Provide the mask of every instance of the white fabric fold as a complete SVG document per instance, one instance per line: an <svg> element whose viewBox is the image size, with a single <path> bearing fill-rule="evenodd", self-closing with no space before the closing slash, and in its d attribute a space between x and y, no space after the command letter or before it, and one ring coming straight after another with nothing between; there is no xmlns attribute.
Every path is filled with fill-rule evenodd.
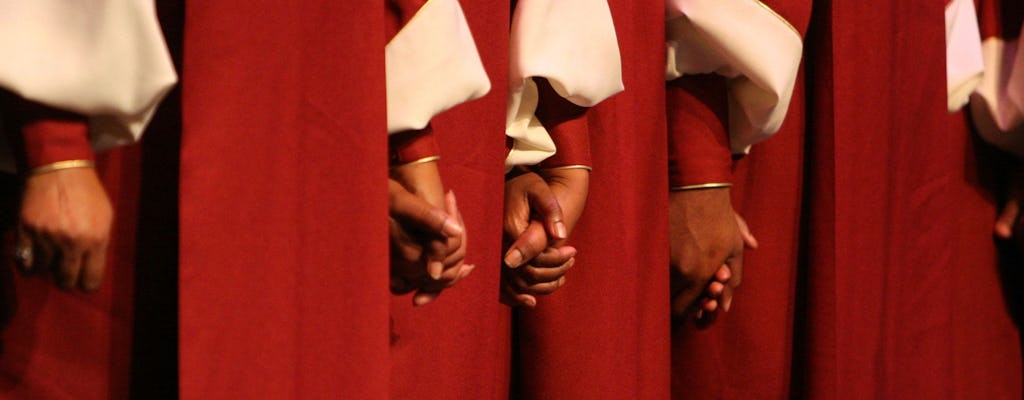
<svg viewBox="0 0 1024 400"><path fill-rule="evenodd" d="M590 107L623 90L620 55L610 10L605 0L520 0L513 14L510 49L509 97L507 114L506 135L513 138L513 147L505 160L507 169L517 165L534 165L553 155L556 150L549 134L535 116L538 97L534 77L546 78L558 94L576 105Z"/></svg>
<svg viewBox="0 0 1024 400"><path fill-rule="evenodd" d="M90 138L98 150L132 142L139 138L161 99L178 79L159 26L153 0L96 0L83 2L60 0L7 0L0 3L0 86L30 100L90 117ZM3 161L10 165L8 156Z"/></svg>
<svg viewBox="0 0 1024 400"><path fill-rule="evenodd" d="M463 12L457 0L429 0L387 45L385 50L388 134L425 128L434 116L459 104L484 96L490 89L490 83L483 66Z"/></svg>
<svg viewBox="0 0 1024 400"><path fill-rule="evenodd" d="M984 69L981 40L976 9L973 0L953 0L946 6L945 13L947 70L948 112L955 112L968 103L971 94L981 82Z"/></svg>
<svg viewBox="0 0 1024 400"><path fill-rule="evenodd" d="M757 0L667 0L666 46L667 50L666 80L672 80L687 74L715 73L729 78L729 123L730 145L734 153L746 153L752 145L765 139L777 132L786 116L799 69L802 52L802 37L784 18Z"/></svg>
<svg viewBox="0 0 1024 400"><path fill-rule="evenodd" d="M1020 52L1024 31L1020 37L1007 41L997 38L990 38L984 41L982 47L985 69L981 82L971 99L972 116L982 138L996 146L1020 156L1024 156L1024 52Z"/></svg>

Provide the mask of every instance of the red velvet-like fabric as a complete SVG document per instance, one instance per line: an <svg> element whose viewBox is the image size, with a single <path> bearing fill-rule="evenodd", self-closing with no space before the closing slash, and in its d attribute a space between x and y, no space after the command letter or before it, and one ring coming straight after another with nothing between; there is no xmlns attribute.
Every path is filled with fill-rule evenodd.
<svg viewBox="0 0 1024 400"><path fill-rule="evenodd" d="M388 305L386 180L387 176L384 59L385 6L381 3L320 0L289 2L219 0L190 2L186 9L181 172L180 353L181 397L186 399L285 398L387 399L388 395Z"/></svg>
<svg viewBox="0 0 1024 400"><path fill-rule="evenodd" d="M664 7L660 4L614 0L609 2L616 27L623 63L623 77L626 90L588 111L594 167L586 212L570 237L570 243L579 249L576 264L567 275L567 283L554 294L539 298L537 309L517 311L518 357L517 373L520 379L513 398L532 399L667 399L669 395L669 343L666 139L664 113Z"/></svg>
<svg viewBox="0 0 1024 400"><path fill-rule="evenodd" d="M732 157L727 130L728 112L728 98L726 94L727 87L725 78L718 75L683 76L670 82L666 87L666 103L668 134L668 152L669 186L674 187L711 183L729 183L733 182L732 171Z"/></svg>
<svg viewBox="0 0 1024 400"><path fill-rule="evenodd" d="M396 166L409 163L429 157L440 155L440 151L439 144L433 132L432 128L429 126L423 130L409 131L393 134L388 137L388 148L389 152L388 161L390 166Z"/></svg>
<svg viewBox="0 0 1024 400"><path fill-rule="evenodd" d="M82 116L22 100L10 96L4 113L7 120L7 137L20 168L27 170L61 161L74 160L94 160L95 156L89 142L87 120Z"/></svg>
<svg viewBox="0 0 1024 400"><path fill-rule="evenodd" d="M576 105L557 94L546 79L540 78L535 78L538 88L538 103L535 115L548 132L556 148L557 153L541 162L541 167L549 168L573 165L592 165L589 122L586 116L587 108Z"/></svg>
<svg viewBox="0 0 1024 400"><path fill-rule="evenodd" d="M799 396L818 399L907 398L1021 398L1021 355L1018 331L1007 308L1020 293L1003 292L991 228L997 205L984 187L990 157L972 138L963 114L945 112L946 90L943 9L941 2L914 0L880 6L863 2L816 2L810 47L809 80L811 87L809 190L806 267L801 284L794 388Z"/></svg>
<svg viewBox="0 0 1024 400"><path fill-rule="evenodd" d="M446 188L454 191L466 225L468 241L466 262L477 266L470 276L444 292L435 302L415 309L408 295L392 298L391 399L508 399L510 344L509 308L498 302L503 186L504 137L509 44L509 4L501 2L461 1L493 88L484 98L460 105L434 118L431 123L445 155L439 165Z"/></svg>

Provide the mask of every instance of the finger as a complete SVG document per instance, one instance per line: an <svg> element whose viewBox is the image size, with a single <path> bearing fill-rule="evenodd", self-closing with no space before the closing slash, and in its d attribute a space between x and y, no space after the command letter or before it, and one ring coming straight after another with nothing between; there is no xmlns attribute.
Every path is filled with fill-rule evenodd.
<svg viewBox="0 0 1024 400"><path fill-rule="evenodd" d="M475 269L475 265L469 264L463 264L459 270L457 277L453 280L447 285L449 287L453 286L460 281L465 278Z"/></svg>
<svg viewBox="0 0 1024 400"><path fill-rule="evenodd" d="M724 283L728 281L731 278L732 274L728 266L723 264L715 274L714 279L719 282Z"/></svg>
<svg viewBox="0 0 1024 400"><path fill-rule="evenodd" d="M568 236L568 231L563 221L563 214L557 198L547 185L542 182L538 182L527 191L527 198L531 208L543 221L548 233L556 240L565 240Z"/></svg>
<svg viewBox="0 0 1024 400"><path fill-rule="evenodd" d="M1019 214L1019 202L1015 199L1009 199L997 219L994 226L994 231L997 236L1004 239L1010 239L1013 235L1013 229Z"/></svg>
<svg viewBox="0 0 1024 400"><path fill-rule="evenodd" d="M540 254L548 245L548 238L543 227L537 221L531 221L530 225L523 232L510 246L503 259L504 263L510 268L516 268Z"/></svg>
<svg viewBox="0 0 1024 400"><path fill-rule="evenodd" d="M701 300L701 309L706 313L711 313L716 311L718 307L718 302L714 299L704 298L706 299Z"/></svg>
<svg viewBox="0 0 1024 400"><path fill-rule="evenodd" d="M94 291L98 289L102 283L105 269L105 265L107 247L107 243L102 243L92 250L86 253L83 258L81 276L79 286L82 290L90 291Z"/></svg>
<svg viewBox="0 0 1024 400"><path fill-rule="evenodd" d="M722 308L726 313L730 310L735 290L741 284L742 278L742 254L725 261L732 272L732 276L726 284L726 288L723 292L722 299Z"/></svg>
<svg viewBox="0 0 1024 400"><path fill-rule="evenodd" d="M82 263L85 253L81 248L74 246L67 246L62 248L57 257L59 263L59 268L56 273L57 282L61 288L70 290L76 287L79 281L79 277L82 267Z"/></svg>
<svg viewBox="0 0 1024 400"><path fill-rule="evenodd" d="M725 288L725 286L722 282L714 281L709 284L707 289L705 292L705 296L712 299L719 298L717 297L721 296Z"/></svg>
<svg viewBox="0 0 1024 400"><path fill-rule="evenodd" d="M15 254L14 258L17 265L22 271L26 273L31 272L33 268L34 248L30 233L26 231L23 226L19 226L17 230L16 245L14 250Z"/></svg>
<svg viewBox="0 0 1024 400"><path fill-rule="evenodd" d="M500 299L501 302L511 307L524 306L531 308L533 308L537 305L537 301L535 297L531 295L518 293L514 290L507 283L502 285L502 289Z"/></svg>
<svg viewBox="0 0 1024 400"><path fill-rule="evenodd" d="M693 287L688 287L672 298L672 302L671 306L673 314L676 316L685 316L691 312L695 307L695 302L698 298L700 294L700 290Z"/></svg>
<svg viewBox="0 0 1024 400"><path fill-rule="evenodd" d="M430 303L438 298L441 292L426 292L421 290L416 292L413 296L412 300L414 307L420 307Z"/></svg>
<svg viewBox="0 0 1024 400"><path fill-rule="evenodd" d="M747 224L743 218L738 214L734 213L735 218L738 226L740 234L743 240L745 246L752 249L757 249L759 245L756 239L752 234Z"/></svg>
<svg viewBox="0 0 1024 400"><path fill-rule="evenodd" d="M573 266L575 262L575 258L570 258L568 261L557 267L538 267L527 264L511 273L518 275L521 278L528 284L551 282L555 281L563 277Z"/></svg>
<svg viewBox="0 0 1024 400"><path fill-rule="evenodd" d="M56 258L56 247L54 243L48 235L35 233L31 239L33 246L33 270L43 272L53 272L55 268L54 262Z"/></svg>
<svg viewBox="0 0 1024 400"><path fill-rule="evenodd" d="M441 236L453 237L463 234L463 227L447 213L402 188L397 182L389 181L389 214L404 225L416 227L421 230Z"/></svg>
<svg viewBox="0 0 1024 400"><path fill-rule="evenodd" d="M559 267L563 265L575 256L577 252L575 248L570 246L564 246L562 247L550 247L546 248L538 255L531 260L529 264L535 267Z"/></svg>

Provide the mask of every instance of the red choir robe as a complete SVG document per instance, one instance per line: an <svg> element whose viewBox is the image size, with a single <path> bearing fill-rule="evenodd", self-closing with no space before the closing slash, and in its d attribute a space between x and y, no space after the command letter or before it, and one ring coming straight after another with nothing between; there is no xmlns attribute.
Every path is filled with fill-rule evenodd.
<svg viewBox="0 0 1024 400"><path fill-rule="evenodd" d="M1017 295L1004 290L991 228L997 205L986 188L992 153L971 136L964 114L947 114L942 2L909 1L895 4L816 2L808 62L809 95L807 187L806 265L800 279L792 395L816 399L903 398L1021 398L1021 367L1019 334L1006 303Z"/></svg>
<svg viewBox="0 0 1024 400"><path fill-rule="evenodd" d="M704 329L697 328L691 321L674 321L672 331L672 397L680 399L719 398L789 398L795 291L799 260L803 176L804 114L803 75L798 76L785 120L773 137L753 147L748 155L733 163L728 139L729 109L725 79L719 76L697 75L677 79L668 86L667 110L669 121L670 182L673 187L715 182L732 182L731 195L735 211L744 218L759 242L759 249L745 251L742 283L728 313L719 310L715 323ZM811 10L810 1L772 1L765 3L802 34L806 32Z"/></svg>
<svg viewBox="0 0 1024 400"><path fill-rule="evenodd" d="M387 177L384 57L385 8L383 3L319 1L283 4L218 1L189 3L186 9L180 209L180 389L182 398L333 398L386 399L389 385L388 338L387 209L385 183ZM343 22L356 15L360 23Z"/></svg>
<svg viewBox="0 0 1024 400"><path fill-rule="evenodd" d="M517 311L517 383L513 394L524 399L572 398L589 399L668 399L669 365L668 253L667 230L667 184L664 121L664 9L660 4L640 7L631 2L609 1L623 63L622 77L625 90L587 112L593 167L586 211L570 237L570 243L579 250L574 268L568 273L566 284L553 294L539 299L536 309Z"/></svg>

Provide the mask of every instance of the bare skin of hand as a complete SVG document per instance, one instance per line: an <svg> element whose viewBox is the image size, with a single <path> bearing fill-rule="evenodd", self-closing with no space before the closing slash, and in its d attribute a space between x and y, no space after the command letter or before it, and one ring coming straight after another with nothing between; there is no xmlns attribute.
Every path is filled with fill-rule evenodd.
<svg viewBox="0 0 1024 400"><path fill-rule="evenodd" d="M18 248L32 248L32 256L20 261L22 269L26 271L52 271L58 286L66 290L77 289L92 291L98 289L103 281L107 249L113 220L112 206L96 173L92 168L70 168L29 176L26 180L21 206L18 234Z"/></svg>
<svg viewBox="0 0 1024 400"><path fill-rule="evenodd" d="M724 265L714 274L714 280L709 284L699 300L699 307L695 318L701 323L706 325L714 322L717 315L716 311L720 308L718 301L721 297L732 274L728 266ZM745 248L750 249L757 249L759 245L755 237L752 235L746 222L739 214L734 213Z"/></svg>
<svg viewBox="0 0 1024 400"><path fill-rule="evenodd" d="M1024 235L1021 235L1019 231L1022 227L1021 208L1024 204L1024 181L1024 160L1018 160L1016 170L1012 173L1008 182L1009 186L1007 194L1007 200L1002 209L994 224L994 232L997 237L1001 239L1009 239L1016 238L1019 244L1024 245Z"/></svg>
<svg viewBox="0 0 1024 400"><path fill-rule="evenodd" d="M589 171L581 170L556 169L545 171L543 176L530 171L506 181L504 230L507 246L502 273L501 302L511 306L536 306L536 296L550 294L565 283L565 275L575 262L576 248L564 245L569 233L582 214L589 182Z"/></svg>
<svg viewBox="0 0 1024 400"><path fill-rule="evenodd" d="M678 317L691 315L708 308L717 309L719 300L724 311L729 311L734 290L741 282L744 239L730 202L729 188L714 188L672 192L670 196L670 251L672 310L674 315ZM715 304L699 304L698 299L704 294L719 293L718 298L713 300ZM720 288L713 283L721 284Z"/></svg>
<svg viewBox="0 0 1024 400"><path fill-rule="evenodd" d="M392 255L391 270L392 292L405 293L415 290L413 305L420 306L426 304L437 298L442 290L453 285L471 272L475 266L464 264L467 241L463 220L458 210L454 194L444 194L436 163L430 162L403 166L392 169L389 182L390 230Z"/></svg>

